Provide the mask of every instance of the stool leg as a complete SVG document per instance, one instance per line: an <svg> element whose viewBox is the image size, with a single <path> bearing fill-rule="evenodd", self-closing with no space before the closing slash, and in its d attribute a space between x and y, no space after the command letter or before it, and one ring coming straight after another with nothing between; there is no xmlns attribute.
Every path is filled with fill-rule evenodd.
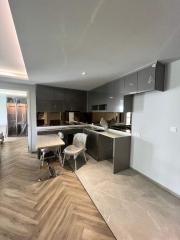
<svg viewBox="0 0 180 240"><path fill-rule="evenodd" d="M64 156L62 161L62 165L64 168L64 163L66 159L66 154L64 152Z"/></svg>
<svg viewBox="0 0 180 240"><path fill-rule="evenodd" d="M78 157L74 155L75 166L75 170L77 170L77 165L76 158Z"/></svg>
<svg viewBox="0 0 180 240"><path fill-rule="evenodd" d="M44 161L45 155L43 152L40 159L41 161L41 167L45 166L44 165Z"/></svg>
<svg viewBox="0 0 180 240"><path fill-rule="evenodd" d="M86 164L87 162L87 160L85 152L83 152L84 157Z"/></svg>
<svg viewBox="0 0 180 240"><path fill-rule="evenodd" d="M61 145L58 149L58 156L60 164L61 165L63 165L62 162L61 149Z"/></svg>
<svg viewBox="0 0 180 240"><path fill-rule="evenodd" d="M45 153L43 153L42 162L42 168L44 165Z"/></svg>

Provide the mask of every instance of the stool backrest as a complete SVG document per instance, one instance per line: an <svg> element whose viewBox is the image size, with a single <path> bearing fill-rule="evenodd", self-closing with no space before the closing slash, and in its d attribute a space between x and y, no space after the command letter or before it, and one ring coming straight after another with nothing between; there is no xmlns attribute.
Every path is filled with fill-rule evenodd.
<svg viewBox="0 0 180 240"><path fill-rule="evenodd" d="M58 136L62 139L64 138L64 136L63 132L58 132Z"/></svg>
<svg viewBox="0 0 180 240"><path fill-rule="evenodd" d="M74 135L73 141L73 145L75 145L77 147L81 147L86 148L86 146L87 134L83 133L78 133Z"/></svg>

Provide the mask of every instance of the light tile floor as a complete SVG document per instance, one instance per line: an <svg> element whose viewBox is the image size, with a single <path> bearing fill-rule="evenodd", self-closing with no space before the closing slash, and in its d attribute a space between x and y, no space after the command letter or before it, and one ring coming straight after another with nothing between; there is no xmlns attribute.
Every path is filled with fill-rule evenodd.
<svg viewBox="0 0 180 240"><path fill-rule="evenodd" d="M124 171L114 175L112 172L112 164L108 161L104 161L98 162L89 157L89 160L87 164L80 167L76 172L76 174L94 202L96 206L113 232L117 239L122 240L180 240L180 199L177 198L165 191L145 177L136 172L131 169Z"/></svg>

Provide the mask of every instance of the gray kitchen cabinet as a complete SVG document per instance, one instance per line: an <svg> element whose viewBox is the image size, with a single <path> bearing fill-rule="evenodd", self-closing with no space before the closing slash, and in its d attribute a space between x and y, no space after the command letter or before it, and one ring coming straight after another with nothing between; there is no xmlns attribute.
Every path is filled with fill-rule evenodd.
<svg viewBox="0 0 180 240"><path fill-rule="evenodd" d="M84 129L84 134L85 132L88 136L87 137L86 147L87 149L87 153L94 158L94 159L99 160L99 153L98 144L99 138L99 134L90 130L86 129Z"/></svg>
<svg viewBox="0 0 180 240"><path fill-rule="evenodd" d="M107 104L108 96L108 86L109 88L108 84L104 84L106 85L102 85L101 87L97 88L97 91L96 92L98 96L98 104L100 105Z"/></svg>
<svg viewBox="0 0 180 240"><path fill-rule="evenodd" d="M92 130L85 128L84 131L88 136L87 137L87 142L86 146L87 150L87 153L91 156L97 161L108 160L112 163L113 173L116 173L122 170L128 169L130 165L130 156L131 140L131 136L122 136L114 138L109 136L106 136Z"/></svg>
<svg viewBox="0 0 180 240"><path fill-rule="evenodd" d="M118 96L121 92L121 95L124 91L125 85L125 77L121 77L123 78L118 79L114 81L113 80L114 86L114 92L115 96Z"/></svg>
<svg viewBox="0 0 180 240"><path fill-rule="evenodd" d="M37 112L42 112L47 111L48 113L51 109L51 104L49 100L47 100L37 99L36 104L36 108Z"/></svg>
<svg viewBox="0 0 180 240"><path fill-rule="evenodd" d="M95 97L96 101L96 104L102 105L103 104L107 104L108 95L109 93L108 94L109 88L108 90L109 86L108 84L105 84L95 89L96 99Z"/></svg>
<svg viewBox="0 0 180 240"><path fill-rule="evenodd" d="M91 91L90 90L89 97L89 110L92 111L100 111L105 112L105 111L109 112L113 112L114 110L114 99L115 97L114 84L115 86L114 81L103 85L102 86L95 89Z"/></svg>
<svg viewBox="0 0 180 240"><path fill-rule="evenodd" d="M112 107L113 105L112 109L113 111L111 112L124 112L124 97L120 92L119 96L116 96L114 97Z"/></svg>
<svg viewBox="0 0 180 240"><path fill-rule="evenodd" d="M64 107L65 111L77 111L86 112L86 106L87 108L86 100L87 98L86 93L85 91L81 91L68 89L64 89Z"/></svg>
<svg viewBox="0 0 180 240"><path fill-rule="evenodd" d="M93 93L92 91L88 91L87 96L87 111L90 112L91 111L91 107L93 104L93 95L92 97Z"/></svg>
<svg viewBox="0 0 180 240"><path fill-rule="evenodd" d="M117 173L122 170L128 169L130 166L130 162L131 144L131 136L124 136L126 137L115 138L113 142L113 172L114 174Z"/></svg>
<svg viewBox="0 0 180 240"><path fill-rule="evenodd" d="M133 95L127 95L119 94L119 96L114 98L113 101L112 108L110 109L112 113L113 112L132 112L133 102Z"/></svg>
<svg viewBox="0 0 180 240"><path fill-rule="evenodd" d="M53 93L53 88L51 87L39 85L37 85L36 88L36 96L37 100L53 100L54 92Z"/></svg>
<svg viewBox="0 0 180 240"><path fill-rule="evenodd" d="M73 111L77 111L86 112L87 106L87 92L85 91L61 88L49 87L50 86L37 85L36 88L36 96L37 112L54 112Z"/></svg>
<svg viewBox="0 0 180 240"><path fill-rule="evenodd" d="M125 78L123 77L117 80L113 81L114 85L114 98L113 111L116 112L123 112L124 110L124 94L125 82Z"/></svg>
<svg viewBox="0 0 180 240"><path fill-rule="evenodd" d="M132 112L133 110L133 101L134 95L130 94L132 95L124 95L123 98L123 112Z"/></svg>
<svg viewBox="0 0 180 240"><path fill-rule="evenodd" d="M101 101L98 102L98 104L102 104L103 103L107 105L107 107L105 110L105 111L110 112L129 112L132 108L132 98L130 97L124 97L125 77L122 78L103 85L100 89L101 89Z"/></svg>
<svg viewBox="0 0 180 240"><path fill-rule="evenodd" d="M106 84L102 86L94 89L88 92L88 111L105 111L107 110L106 108L107 102L108 96L107 98L108 94L107 86ZM104 108L105 106L105 110Z"/></svg>
<svg viewBox="0 0 180 240"><path fill-rule="evenodd" d="M117 80L115 80L102 86L92 90L88 92L88 111L117 112L131 112L132 110L133 96L128 97L129 95L133 95L138 93L150 91L155 90L164 91L164 85L165 65L161 63L157 62L154 67L151 66L139 71L128 75Z"/></svg>
<svg viewBox="0 0 180 240"><path fill-rule="evenodd" d="M54 100L63 101L64 99L65 93L63 88L61 88L61 90L58 88L53 87L51 91L52 91L53 94L52 99Z"/></svg>
<svg viewBox="0 0 180 240"><path fill-rule="evenodd" d="M114 110L115 105L114 102L115 98L114 83L115 82L109 82L111 83L107 83L106 86L106 97L107 95L106 100L107 108L107 112L114 112L115 108Z"/></svg>
<svg viewBox="0 0 180 240"><path fill-rule="evenodd" d="M102 112L129 112L132 107L132 98L130 97L124 97L124 88L125 78L124 78L113 81L93 90L88 92L88 109L89 111Z"/></svg>
<svg viewBox="0 0 180 240"><path fill-rule="evenodd" d="M135 73L133 73L129 75L128 74L125 78L125 86L124 91L125 95L129 94L133 94L137 93L138 87L138 75L136 71Z"/></svg>
<svg viewBox="0 0 180 240"><path fill-rule="evenodd" d="M87 147L87 153L91 156L98 161L110 159L112 159L113 151L113 143L112 139L108 138L107 137L100 134L99 133L92 130L86 129L84 129L84 134L85 132L88 136L87 137L86 149Z"/></svg>
<svg viewBox="0 0 180 240"><path fill-rule="evenodd" d="M158 63L154 64L153 65L139 71L138 72L138 92L144 92L156 90L163 91L164 89L164 82L165 68L164 64L157 62Z"/></svg>
<svg viewBox="0 0 180 240"><path fill-rule="evenodd" d="M88 103L88 110L89 112L93 111L93 106L97 106L98 105L98 101L96 91L94 90L92 90L88 92L87 97L88 95L88 101L87 99Z"/></svg>
<svg viewBox="0 0 180 240"><path fill-rule="evenodd" d="M56 100L47 100L37 99L36 103L37 107L37 112L63 112L64 110L64 106L62 101Z"/></svg>

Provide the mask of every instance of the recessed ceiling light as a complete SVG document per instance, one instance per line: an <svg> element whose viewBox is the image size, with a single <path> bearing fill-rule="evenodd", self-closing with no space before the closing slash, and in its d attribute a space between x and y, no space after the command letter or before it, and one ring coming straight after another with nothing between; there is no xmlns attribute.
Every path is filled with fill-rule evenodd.
<svg viewBox="0 0 180 240"><path fill-rule="evenodd" d="M81 74L84 76L87 75L87 74L84 70Z"/></svg>

